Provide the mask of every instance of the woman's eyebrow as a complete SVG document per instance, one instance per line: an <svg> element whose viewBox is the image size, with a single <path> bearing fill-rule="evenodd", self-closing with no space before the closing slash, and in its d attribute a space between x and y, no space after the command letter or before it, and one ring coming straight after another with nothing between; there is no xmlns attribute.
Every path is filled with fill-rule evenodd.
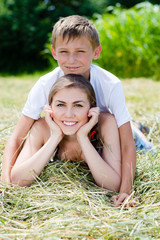
<svg viewBox="0 0 160 240"><path fill-rule="evenodd" d="M80 102L84 103L86 102L82 100L78 100L73 102L74 103L80 103Z"/></svg>
<svg viewBox="0 0 160 240"><path fill-rule="evenodd" d="M82 100L78 100L73 102L75 104L76 103L80 103L80 102L84 103L86 102ZM55 102L67 103L65 101L61 100L57 100Z"/></svg>
<svg viewBox="0 0 160 240"><path fill-rule="evenodd" d="M57 102L65 103L65 101L59 100L54 101Z"/></svg>

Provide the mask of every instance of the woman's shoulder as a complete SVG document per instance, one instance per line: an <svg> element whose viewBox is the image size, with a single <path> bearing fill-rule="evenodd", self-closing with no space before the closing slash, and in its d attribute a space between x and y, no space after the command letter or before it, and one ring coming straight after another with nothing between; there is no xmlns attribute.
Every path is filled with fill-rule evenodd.
<svg viewBox="0 0 160 240"><path fill-rule="evenodd" d="M47 123L46 122L44 117L42 117L37 120L35 122L32 128L32 132L33 130L37 135L37 137L40 136L46 141L47 141L50 135L50 129Z"/></svg>
<svg viewBox="0 0 160 240"><path fill-rule="evenodd" d="M45 117L41 117L37 120L36 120L34 124L36 128L42 127L43 128L49 127L48 126L45 120Z"/></svg>

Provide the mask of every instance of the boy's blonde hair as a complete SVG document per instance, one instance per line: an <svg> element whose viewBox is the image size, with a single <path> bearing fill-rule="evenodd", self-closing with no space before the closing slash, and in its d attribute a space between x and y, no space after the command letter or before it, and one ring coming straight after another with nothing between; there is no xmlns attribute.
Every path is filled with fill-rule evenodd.
<svg viewBox="0 0 160 240"><path fill-rule="evenodd" d="M56 40L58 36L61 36L63 39L67 37L68 39L68 41L77 37L86 36L90 42L92 46L93 50L94 49L100 45L99 36L95 26L94 25L91 21L84 17L77 15L74 15L66 17L60 19L54 26L53 28L52 35L51 43L54 49L55 47Z"/></svg>
<svg viewBox="0 0 160 240"><path fill-rule="evenodd" d="M96 98L94 90L91 84L90 83L84 76L76 74L68 74L63 76L58 79L57 80L53 85L50 91L48 101L50 106L54 97L56 93L65 88L78 88L83 90L87 95L90 105L90 107L96 107Z"/></svg>

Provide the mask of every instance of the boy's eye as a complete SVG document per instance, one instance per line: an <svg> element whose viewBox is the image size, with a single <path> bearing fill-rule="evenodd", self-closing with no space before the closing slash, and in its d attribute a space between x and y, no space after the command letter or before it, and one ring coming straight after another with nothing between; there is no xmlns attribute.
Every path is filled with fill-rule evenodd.
<svg viewBox="0 0 160 240"><path fill-rule="evenodd" d="M63 51L65 50L59 52L61 53L64 54L62 53L67 53L67 51Z"/></svg>
<svg viewBox="0 0 160 240"><path fill-rule="evenodd" d="M86 52L83 50L78 50L78 52L82 53Z"/></svg>

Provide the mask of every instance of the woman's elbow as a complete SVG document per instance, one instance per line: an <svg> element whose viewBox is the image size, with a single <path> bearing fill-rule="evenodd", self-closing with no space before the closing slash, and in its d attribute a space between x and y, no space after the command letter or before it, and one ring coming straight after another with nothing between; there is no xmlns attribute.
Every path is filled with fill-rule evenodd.
<svg viewBox="0 0 160 240"><path fill-rule="evenodd" d="M21 186L21 181L20 181L18 173L14 170L16 169L12 169L11 172L10 179L12 184L15 185Z"/></svg>
<svg viewBox="0 0 160 240"><path fill-rule="evenodd" d="M25 180L25 176L23 174L23 178L16 170L17 169L12 169L10 178L11 182L11 184L20 186L21 187L29 186L33 183L31 182L33 181Z"/></svg>

